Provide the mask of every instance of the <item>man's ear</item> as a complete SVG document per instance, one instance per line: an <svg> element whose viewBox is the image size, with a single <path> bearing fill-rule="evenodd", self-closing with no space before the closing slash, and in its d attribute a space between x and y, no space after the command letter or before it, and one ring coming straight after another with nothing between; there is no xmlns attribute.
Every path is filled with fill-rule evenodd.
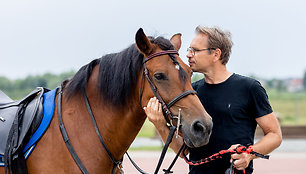
<svg viewBox="0 0 306 174"><path fill-rule="evenodd" d="M214 53L213 53L216 61L220 60L221 56L221 52L222 53L220 49L218 47L215 51L214 49Z"/></svg>
<svg viewBox="0 0 306 174"><path fill-rule="evenodd" d="M139 51L145 55L146 56L148 56L152 51L153 47L150 41L146 35L145 34L142 28L140 28L137 32L135 36L136 44L137 47Z"/></svg>
<svg viewBox="0 0 306 174"><path fill-rule="evenodd" d="M183 34L180 33L176 33L178 34L173 35L170 40L170 41L173 45L175 50L179 51L179 50L181 46L181 35Z"/></svg>

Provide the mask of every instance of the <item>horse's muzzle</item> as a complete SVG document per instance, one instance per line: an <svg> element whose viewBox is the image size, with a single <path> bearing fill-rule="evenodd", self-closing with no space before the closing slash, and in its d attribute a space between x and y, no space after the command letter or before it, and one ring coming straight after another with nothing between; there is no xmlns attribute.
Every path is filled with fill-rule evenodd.
<svg viewBox="0 0 306 174"><path fill-rule="evenodd" d="M212 128L213 124L211 119L207 120L199 119L195 119L191 124L191 125L186 124L182 124L182 132L185 144L189 147L192 148L200 147L206 145L209 141L210 136L212 131Z"/></svg>

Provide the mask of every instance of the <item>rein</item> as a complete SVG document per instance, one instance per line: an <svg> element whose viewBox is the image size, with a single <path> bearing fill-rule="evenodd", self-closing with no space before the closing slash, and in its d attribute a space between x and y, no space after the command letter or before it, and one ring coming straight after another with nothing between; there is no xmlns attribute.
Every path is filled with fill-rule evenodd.
<svg viewBox="0 0 306 174"><path fill-rule="evenodd" d="M97 134L101 144L102 144L103 147L106 151L113 164L114 164L112 172L113 174L115 173L115 169L117 166L121 174L122 173L123 173L122 167L121 167L123 159L123 158L119 161L115 160L114 158L108 149L104 142L97 125L94 117L90 106L88 100L87 95L86 97L86 93L84 90L83 93L87 109L89 113L95 128L96 134Z"/></svg>
<svg viewBox="0 0 306 174"><path fill-rule="evenodd" d="M61 110L62 86L59 90L58 103L58 113L60 130L66 145L72 156L74 160L83 174L89 174L89 173L86 168L83 164L79 158L72 145L70 141L66 130L62 119ZM87 98L85 91L83 91L83 94L86 106L90 116L95 129L97 135L103 147L106 151L109 157L114 165L112 170L112 174L116 173L115 172L116 167L118 168L120 173L123 173L123 169L121 165L122 165L123 157L120 161L116 161L108 149L104 142L97 125Z"/></svg>
<svg viewBox="0 0 306 174"><path fill-rule="evenodd" d="M72 145L70 141L66 130L62 119L61 111L62 93L62 86L60 86L58 90L58 117L60 130L64 141L71 155L81 171L82 171L83 174L88 174L88 172L87 170L79 158Z"/></svg>

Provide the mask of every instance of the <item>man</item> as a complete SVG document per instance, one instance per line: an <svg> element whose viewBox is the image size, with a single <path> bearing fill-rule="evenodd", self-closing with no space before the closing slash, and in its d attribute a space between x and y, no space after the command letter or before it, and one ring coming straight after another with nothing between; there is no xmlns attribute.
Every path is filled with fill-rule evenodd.
<svg viewBox="0 0 306 174"><path fill-rule="evenodd" d="M266 92L259 82L253 79L229 72L226 67L228 61L231 53L231 49L233 44L229 32L225 32L217 28L210 28L199 26L196 29L196 35L189 46L187 56L189 60L189 65L194 72L203 73L205 78L194 83L193 84L194 89L198 92L198 96L206 110L211 116L213 120L213 128L209 143L204 146L199 148L189 149L190 157L191 160L199 160L225 149L238 147L236 146L240 144L245 146L249 145L253 145L253 150L259 153L266 154L271 152L281 144L282 138L280 127L269 103ZM233 154L227 158L220 159L198 166L190 166L190 173L195 174L203 173L216 174L220 174L225 173L226 169L230 167L231 161L234 160L234 166L237 170L241 170L245 169L246 173L252 173L253 169L252 160L257 157L251 154L244 153L240 154ZM169 131L163 118L160 106L156 98L152 98L144 109L150 121L154 124L164 141L165 141ZM257 124L261 127L265 136L254 145L254 135ZM182 144L183 140L174 138L171 147L176 153Z"/></svg>

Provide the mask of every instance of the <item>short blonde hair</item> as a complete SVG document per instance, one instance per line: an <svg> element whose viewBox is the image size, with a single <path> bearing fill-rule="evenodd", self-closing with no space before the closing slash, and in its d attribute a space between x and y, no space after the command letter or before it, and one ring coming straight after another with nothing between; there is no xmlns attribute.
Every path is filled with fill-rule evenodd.
<svg viewBox="0 0 306 174"><path fill-rule="evenodd" d="M220 59L222 63L222 64L226 65L229 60L230 55L231 53L231 49L233 45L233 43L231 39L231 33L228 31L224 31L217 27L211 27L213 28L201 26L197 26L196 31L197 34L201 33L207 35L208 37L208 41L207 46L210 48L219 48L221 51L221 55Z"/></svg>

